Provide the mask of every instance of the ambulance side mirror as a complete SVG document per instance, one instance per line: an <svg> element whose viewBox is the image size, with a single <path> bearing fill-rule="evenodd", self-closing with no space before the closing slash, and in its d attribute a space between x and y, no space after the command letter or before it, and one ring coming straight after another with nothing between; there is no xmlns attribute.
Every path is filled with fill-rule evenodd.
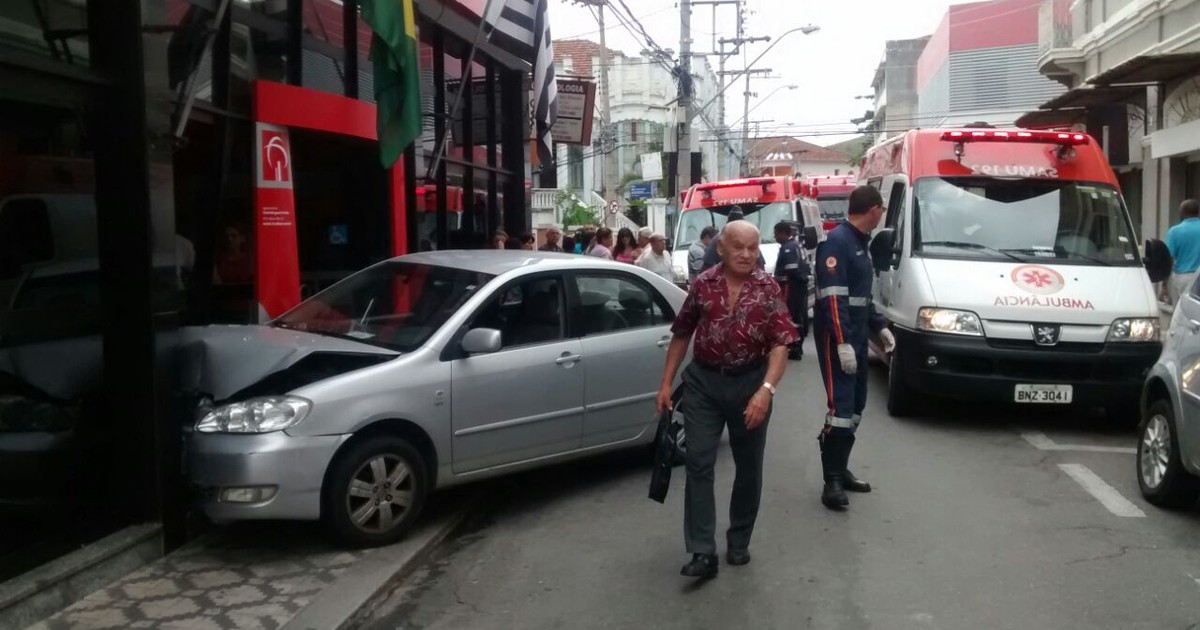
<svg viewBox="0 0 1200 630"><path fill-rule="evenodd" d="M805 249L814 250L819 243L819 236L815 226L808 226L803 229L803 240Z"/></svg>
<svg viewBox="0 0 1200 630"><path fill-rule="evenodd" d="M869 247L873 265L876 272L881 273L889 271L895 266L895 230L891 228L886 228L879 231L872 240Z"/></svg>
<svg viewBox="0 0 1200 630"><path fill-rule="evenodd" d="M1149 277L1152 283L1163 282L1170 277L1174 263L1170 253L1165 243L1157 239L1146 239L1144 253L1144 263Z"/></svg>

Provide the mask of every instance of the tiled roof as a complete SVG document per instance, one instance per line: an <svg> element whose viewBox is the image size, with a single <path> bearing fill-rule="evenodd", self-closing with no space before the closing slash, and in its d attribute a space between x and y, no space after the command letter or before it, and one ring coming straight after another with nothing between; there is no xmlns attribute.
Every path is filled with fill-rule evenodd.
<svg viewBox="0 0 1200 630"><path fill-rule="evenodd" d="M596 73L593 67L593 59L599 56L601 48L598 43L583 39L568 39L564 40L554 40L553 47L555 61L561 65L563 59L570 58L572 66L571 74L587 77L595 77ZM614 54L610 48L609 52L610 58Z"/></svg>
<svg viewBox="0 0 1200 630"><path fill-rule="evenodd" d="M848 162L851 156L841 151L821 146L792 137L784 136L757 138L750 151L750 160L772 159L777 161L782 153L785 160L788 153L793 154L796 160L808 162Z"/></svg>

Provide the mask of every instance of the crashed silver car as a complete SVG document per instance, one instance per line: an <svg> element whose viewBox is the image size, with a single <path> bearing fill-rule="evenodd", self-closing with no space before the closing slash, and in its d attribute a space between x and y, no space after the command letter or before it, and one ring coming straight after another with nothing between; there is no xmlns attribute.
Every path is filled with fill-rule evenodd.
<svg viewBox="0 0 1200 630"><path fill-rule="evenodd" d="M205 513L214 520L269 519L322 520L339 540L350 545L376 545L398 540L417 518L430 490L596 453L651 443L656 425L655 400L672 321L686 294L656 275L636 267L587 257L520 251L446 251L405 256L374 265L317 294L268 325L188 329L185 345L186 387L202 398L186 447L187 475L202 492Z"/></svg>

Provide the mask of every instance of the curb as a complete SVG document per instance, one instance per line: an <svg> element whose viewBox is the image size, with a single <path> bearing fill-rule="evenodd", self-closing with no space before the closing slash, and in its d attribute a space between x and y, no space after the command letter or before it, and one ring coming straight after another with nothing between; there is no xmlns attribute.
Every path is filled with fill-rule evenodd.
<svg viewBox="0 0 1200 630"><path fill-rule="evenodd" d="M419 525L411 534L399 543L374 550L342 575L283 626L281 630L340 630L354 628L390 593L391 587L425 562L433 550L467 518L478 505L480 494L466 498L459 507Z"/></svg>

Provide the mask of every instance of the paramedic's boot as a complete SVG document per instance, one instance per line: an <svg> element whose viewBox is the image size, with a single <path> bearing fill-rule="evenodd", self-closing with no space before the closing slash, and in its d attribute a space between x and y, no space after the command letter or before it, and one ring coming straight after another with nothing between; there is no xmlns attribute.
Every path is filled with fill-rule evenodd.
<svg viewBox="0 0 1200 630"><path fill-rule="evenodd" d="M839 510L849 505L849 500L843 485L843 476L844 467L841 452L843 447L838 436L830 436L822 432L818 439L821 449L821 455L824 478L824 486L821 497L821 501L827 508Z"/></svg>
<svg viewBox="0 0 1200 630"><path fill-rule="evenodd" d="M858 479L847 467L842 474L842 484L844 489L850 492L867 493L871 492L872 488L868 482ZM851 435L847 438L846 453L846 459L848 460L850 451L852 450L855 440L855 436Z"/></svg>

